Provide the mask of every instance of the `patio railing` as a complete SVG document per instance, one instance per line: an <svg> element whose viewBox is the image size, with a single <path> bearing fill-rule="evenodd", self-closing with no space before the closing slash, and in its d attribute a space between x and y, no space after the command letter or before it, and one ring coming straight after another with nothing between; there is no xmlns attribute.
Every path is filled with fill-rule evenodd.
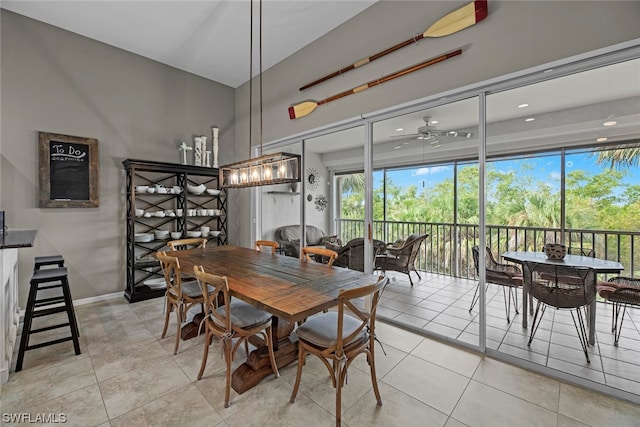
<svg viewBox="0 0 640 427"><path fill-rule="evenodd" d="M432 223L393 221L374 221L373 238L387 242L403 239L414 233L428 233L429 237L421 247L416 263L418 270L459 277L474 278L476 274L470 249L479 242L479 226L472 224ZM640 232L625 231L568 229L565 232L565 244L569 247L589 250L594 249L597 258L620 262L624 267L623 276L640 277L640 254ZM498 259L500 254L506 251L540 251L545 243L561 241L562 231L558 228L487 225L487 244ZM336 222L337 229L342 241L346 242L354 238L364 236L364 222L360 220L341 219ZM605 280L607 276L601 275L601 279Z"/></svg>

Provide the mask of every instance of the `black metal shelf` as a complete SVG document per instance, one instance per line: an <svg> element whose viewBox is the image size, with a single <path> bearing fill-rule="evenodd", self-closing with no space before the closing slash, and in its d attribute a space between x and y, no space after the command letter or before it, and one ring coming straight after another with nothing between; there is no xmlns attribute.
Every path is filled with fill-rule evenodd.
<svg viewBox="0 0 640 427"><path fill-rule="evenodd" d="M197 230L202 226L210 226L212 230L222 231L218 237L207 236L208 241L218 245L227 244L227 202L224 190L218 195L202 194L198 195L187 192L187 184L197 185L204 184L209 188L219 189L218 181L219 173L218 169L161 162L127 159L122 162L126 172L126 251L127 265L125 297L129 302L134 302L157 297L164 295L165 290L143 285L144 280L163 277L158 261L149 258L155 251L166 249L166 244L170 239L155 239L149 242L135 242L135 233L153 233L157 230L163 230L180 232L184 238L187 231ZM134 191L137 185L154 185L159 183L167 188L178 186L183 190L179 193L146 193ZM148 211L177 210L182 208L182 215L158 217L154 216L148 217L134 215L136 208ZM220 215L211 215L189 216L187 209L220 209Z"/></svg>

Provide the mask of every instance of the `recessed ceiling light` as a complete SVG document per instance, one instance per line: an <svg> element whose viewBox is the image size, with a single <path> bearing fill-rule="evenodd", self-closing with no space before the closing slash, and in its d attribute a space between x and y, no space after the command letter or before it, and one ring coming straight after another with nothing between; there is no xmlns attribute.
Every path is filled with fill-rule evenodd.
<svg viewBox="0 0 640 427"><path fill-rule="evenodd" d="M399 132L405 130L402 128L398 128L395 130Z"/></svg>
<svg viewBox="0 0 640 427"><path fill-rule="evenodd" d="M535 118L531 117L526 119L525 118L525 122L530 122L535 120Z"/></svg>
<svg viewBox="0 0 640 427"><path fill-rule="evenodd" d="M431 124L437 124L440 122L437 120L432 120L428 123Z"/></svg>
<svg viewBox="0 0 640 427"><path fill-rule="evenodd" d="M394 149L398 149L402 148L402 145L397 145L399 146L395 146Z"/></svg>
<svg viewBox="0 0 640 427"><path fill-rule="evenodd" d="M606 137L600 137L595 140L598 142L604 142L608 140L608 138Z"/></svg>
<svg viewBox="0 0 640 427"><path fill-rule="evenodd" d="M607 127L616 125L617 123L617 121L607 121L603 123L603 126Z"/></svg>
<svg viewBox="0 0 640 427"><path fill-rule="evenodd" d="M518 105L517 109L518 108L525 108L529 106L529 104L525 103Z"/></svg>

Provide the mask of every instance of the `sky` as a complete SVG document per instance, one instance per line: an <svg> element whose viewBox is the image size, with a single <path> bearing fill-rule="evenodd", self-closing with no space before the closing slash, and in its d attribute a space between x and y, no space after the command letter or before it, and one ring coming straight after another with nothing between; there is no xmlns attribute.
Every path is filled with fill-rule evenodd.
<svg viewBox="0 0 640 427"><path fill-rule="evenodd" d="M394 184L403 187L415 184L419 189L432 186L436 183L453 178L453 165L441 165L432 167L414 168L390 171L389 176ZM504 160L493 164L497 171L504 171L519 170L522 163L527 162L537 173L533 172L530 174L547 183L554 182L558 187L560 183L560 156L555 154L542 157L533 157L525 159ZM596 165L595 157L591 157L590 153L581 152L573 154L567 154L566 172L568 173L573 170L586 170L596 174L606 170L606 166ZM631 173L624 177L623 182L629 184L640 184L640 173ZM374 186L377 188L381 186L382 178L382 171L374 173Z"/></svg>

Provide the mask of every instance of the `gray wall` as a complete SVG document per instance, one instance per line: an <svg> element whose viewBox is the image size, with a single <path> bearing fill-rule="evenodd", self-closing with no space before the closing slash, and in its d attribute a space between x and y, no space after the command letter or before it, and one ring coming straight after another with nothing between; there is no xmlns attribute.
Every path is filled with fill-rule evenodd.
<svg viewBox="0 0 640 427"><path fill-rule="evenodd" d="M122 160L128 158L179 162L178 140L186 140L191 146L193 135L211 135L211 125L219 125L221 162L225 162L226 146L234 142L234 89L7 11L1 10L1 17L1 170L1 190L0 209L7 210L7 222L12 229L38 229L34 249L20 249L21 305L25 304L28 280L35 255L60 253L64 255L69 269L73 297L77 299L124 291L125 284L124 187ZM38 209L38 166L37 131L97 138L99 142L100 169L99 180L100 207L91 209Z"/></svg>
<svg viewBox="0 0 640 427"><path fill-rule="evenodd" d="M469 2L465 1L381 1L265 72L263 76L264 88L264 138L267 142L370 112L593 50L640 37L640 2L634 1L489 1L489 16L478 24L458 33L442 38L428 38L358 69L302 92L297 89L304 84L423 32L436 20ZM288 107L306 100L320 100L457 48L463 48L463 54L436 65L319 107L308 116L290 121L287 112ZM247 112L248 84L244 84L236 93L236 127L238 135L248 132ZM246 192L234 194L229 208L241 214L234 220L240 224L249 224L249 199ZM233 241L250 245L247 227L231 237ZM247 156L246 139L242 150L236 153L236 160Z"/></svg>

